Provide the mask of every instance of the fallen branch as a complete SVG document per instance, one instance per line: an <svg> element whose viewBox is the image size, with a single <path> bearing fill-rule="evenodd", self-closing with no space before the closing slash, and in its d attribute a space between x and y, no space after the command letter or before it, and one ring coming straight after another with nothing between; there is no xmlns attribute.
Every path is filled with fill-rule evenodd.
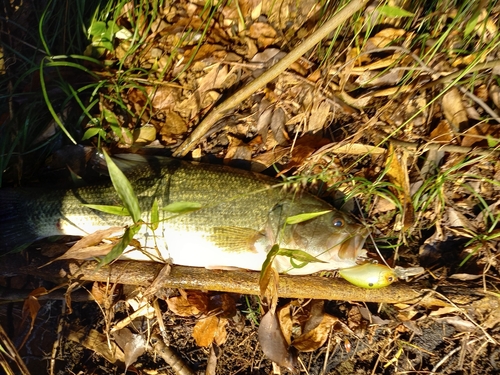
<svg viewBox="0 0 500 375"><path fill-rule="evenodd" d="M357 287L348 283L344 279L313 276L298 276L280 275L278 295L287 298L305 298L364 302L417 304L429 307L451 306L449 301L458 306L472 307L481 301L481 306L487 310L500 308L499 300L478 289L460 286L452 286L440 292L447 297L442 299L432 291L422 289L403 282L396 283L386 288L370 290ZM121 261L98 269L96 261L78 261L62 260L41 268L47 261L37 260L26 266L16 266L17 274L27 274L60 283L77 280L117 283L149 287L163 268L164 264L145 262ZM171 273L161 281L160 286L167 288L174 288L204 290L259 295L259 272L208 270L203 268L172 266ZM0 276L12 271L12 262L2 262L0 266Z"/></svg>
<svg viewBox="0 0 500 375"><path fill-rule="evenodd" d="M186 155L208 131L216 122L222 118L227 111L241 103L259 89L264 86L286 70L289 66L303 55L344 22L348 20L353 14L365 6L368 0L354 0L349 2L346 6L304 41L300 44L263 74L253 81L248 84L215 108L207 115L175 152L174 156L178 157Z"/></svg>

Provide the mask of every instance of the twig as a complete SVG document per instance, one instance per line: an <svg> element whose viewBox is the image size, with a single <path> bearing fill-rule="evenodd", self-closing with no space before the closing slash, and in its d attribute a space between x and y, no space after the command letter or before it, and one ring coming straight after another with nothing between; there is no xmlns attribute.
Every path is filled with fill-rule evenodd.
<svg viewBox="0 0 500 375"><path fill-rule="evenodd" d="M152 338L154 352L162 358L172 369L176 375L194 375L194 373L187 365L177 353L164 343L161 337L157 335L153 335Z"/></svg>
<svg viewBox="0 0 500 375"><path fill-rule="evenodd" d="M232 96L216 107L210 113L197 127L179 147L173 155L178 157L184 156L192 149L203 136L217 121L223 117L224 113L233 108L249 97L260 88L264 86L275 78L284 71L294 62L318 43L335 29L352 16L356 12L365 6L368 0L353 0L302 43L295 48L272 67L256 79L238 91Z"/></svg>
<svg viewBox="0 0 500 375"><path fill-rule="evenodd" d="M411 152L423 152L429 150L434 150L467 154L476 155L487 156L491 156L500 154L500 149L496 148L487 149L483 148L477 148L462 146L444 144L431 143L421 144L399 140L380 130L377 130L377 133L384 138L382 142L388 141L394 144L405 148Z"/></svg>

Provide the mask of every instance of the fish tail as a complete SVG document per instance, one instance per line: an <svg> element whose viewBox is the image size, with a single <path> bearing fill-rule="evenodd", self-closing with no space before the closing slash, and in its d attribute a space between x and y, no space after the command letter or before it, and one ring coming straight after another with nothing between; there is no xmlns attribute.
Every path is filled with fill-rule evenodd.
<svg viewBox="0 0 500 375"><path fill-rule="evenodd" d="M20 189L0 189L0 255L16 252L21 250L39 238L30 218L28 208L26 204L26 197Z"/></svg>

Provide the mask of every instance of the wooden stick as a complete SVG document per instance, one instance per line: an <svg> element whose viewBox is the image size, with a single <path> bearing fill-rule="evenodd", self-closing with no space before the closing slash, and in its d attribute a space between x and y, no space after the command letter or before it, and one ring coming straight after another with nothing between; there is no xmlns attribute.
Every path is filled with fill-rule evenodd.
<svg viewBox="0 0 500 375"><path fill-rule="evenodd" d="M279 297L369 302L418 304L426 306L450 306L449 302L438 298L432 294L415 288L404 282L398 282L386 288L372 290L360 288L350 284L343 279L314 276L298 276L280 275L278 293ZM116 262L111 265L97 268L97 261L80 261L62 260L41 268L43 261L34 261L28 266L21 266L17 268L18 273L36 276L56 282L65 282L77 280L118 283L148 287L156 278L164 266L163 264L148 262L120 261ZM170 275L160 282L162 287L171 288L206 290L244 294L259 295L259 273L241 270L235 271L209 270L201 268L178 266L173 265ZM0 265L0 275L4 273L4 266Z"/></svg>

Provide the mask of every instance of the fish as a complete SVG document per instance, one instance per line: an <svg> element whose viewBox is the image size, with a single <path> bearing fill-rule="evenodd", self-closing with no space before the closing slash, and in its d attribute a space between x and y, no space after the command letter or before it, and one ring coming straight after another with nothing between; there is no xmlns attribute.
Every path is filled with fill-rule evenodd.
<svg viewBox="0 0 500 375"><path fill-rule="evenodd" d="M163 157L145 157L134 154L114 155L114 160L127 177L137 195L142 215L141 219L146 223L152 223L152 206L155 199L161 209L175 202L195 202L200 208L185 214L173 214L160 209L158 226L154 231L151 225L142 225L133 242L136 246L127 248L119 259L165 262L179 265L217 269L237 269L260 270L268 254L273 247L303 251L314 257L314 261L299 262L288 253L274 257L272 265L280 273L299 275L351 267L366 256L363 246L369 232L349 215L336 209L326 202L307 192L290 189L280 180L261 174L220 165L198 163ZM101 183L67 189L27 188L0 188L0 252L4 253L43 238L61 235L83 236L112 227L128 227L134 224L131 217L114 215L88 207L88 205L123 205L111 182L107 180ZM316 217L303 221L288 223L287 218L318 212Z"/></svg>

